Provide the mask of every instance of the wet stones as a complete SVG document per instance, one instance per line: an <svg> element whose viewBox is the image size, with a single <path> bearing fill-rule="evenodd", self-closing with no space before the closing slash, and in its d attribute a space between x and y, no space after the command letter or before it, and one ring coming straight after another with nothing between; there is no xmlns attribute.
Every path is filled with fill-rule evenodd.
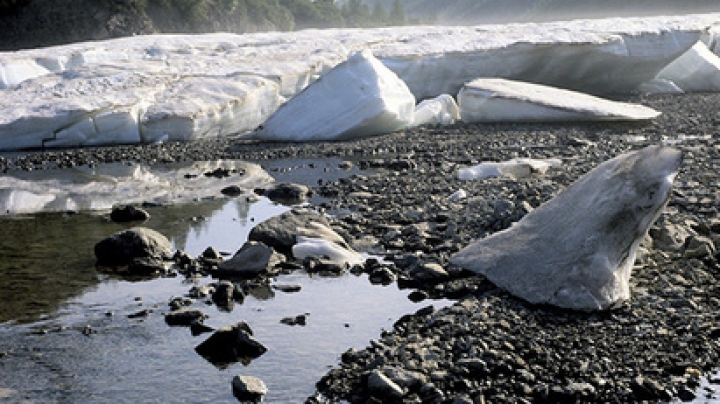
<svg viewBox="0 0 720 404"><path fill-rule="evenodd" d="M285 260L283 256L277 253L271 248L261 242L248 241L238 250L233 257L228 260L220 262L217 267L216 276L221 277L250 279L268 271Z"/></svg>
<svg viewBox="0 0 720 404"><path fill-rule="evenodd" d="M145 210L132 205L118 205L113 208L110 215L110 219L114 222L119 223L125 223L129 222L138 221L144 222L150 219L150 214Z"/></svg>
<svg viewBox="0 0 720 404"><path fill-rule="evenodd" d="M232 379L232 388L233 394L238 401L255 403L263 401L263 397L267 394L268 389L263 381L257 377L238 375Z"/></svg>
<svg viewBox="0 0 720 404"><path fill-rule="evenodd" d="M189 326L195 322L202 322L207 316L202 310L194 308L182 308L171 312L165 315L165 320L168 325L175 326Z"/></svg>
<svg viewBox="0 0 720 404"><path fill-rule="evenodd" d="M241 322L234 325L223 327L217 330L207 339L195 348L196 352L217 367L223 369L233 363L240 362L248 363L253 359L262 355L268 350L263 344L254 338L251 328L245 322Z"/></svg>
<svg viewBox="0 0 720 404"><path fill-rule="evenodd" d="M311 189L304 185L288 183L278 183L268 188L259 188L255 189L255 194L262 195L273 201L287 205L295 205L306 201L313 193Z"/></svg>

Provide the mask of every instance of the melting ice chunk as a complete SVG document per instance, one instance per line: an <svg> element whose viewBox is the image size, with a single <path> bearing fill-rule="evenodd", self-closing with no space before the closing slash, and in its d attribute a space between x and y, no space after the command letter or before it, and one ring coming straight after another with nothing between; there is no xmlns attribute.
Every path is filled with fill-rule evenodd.
<svg viewBox="0 0 720 404"><path fill-rule="evenodd" d="M461 118L467 122L537 121L612 120L640 120L651 119L659 116L660 112L644 106L636 104L617 102L573 91L537 84L500 79L483 78L471 81L463 87L458 96Z"/></svg>
<svg viewBox="0 0 720 404"><path fill-rule="evenodd" d="M295 141L345 140L389 133L403 128L413 122L415 103L415 99L403 81L374 57L370 51L366 50L355 54L346 61L338 65L279 108L251 137L257 139L273 141Z"/></svg>
<svg viewBox="0 0 720 404"><path fill-rule="evenodd" d="M460 115L459 108L453 97L447 94L441 94L440 96L430 99L424 100L417 105L415 109L413 126L417 126L427 124L431 124L450 125L460 120Z"/></svg>

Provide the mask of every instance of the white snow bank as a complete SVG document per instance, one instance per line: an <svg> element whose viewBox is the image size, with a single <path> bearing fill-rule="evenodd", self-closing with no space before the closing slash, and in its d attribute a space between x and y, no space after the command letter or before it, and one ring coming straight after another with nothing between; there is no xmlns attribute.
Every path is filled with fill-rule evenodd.
<svg viewBox="0 0 720 404"><path fill-rule="evenodd" d="M596 120L642 120L656 118L661 113L650 108L635 104L617 102L573 91L536 84L500 79L476 79L466 84L457 96L462 120L466 122L539 121Z"/></svg>
<svg viewBox="0 0 720 404"><path fill-rule="evenodd" d="M502 77L597 93L635 91L640 84L654 78L660 70L695 44L720 17L720 13L646 18L607 19L531 24L488 25L473 27L401 27L377 29L331 29L281 33L182 35L149 35L12 52L0 52L0 149L7 150L47 146L57 147L127 143L147 143L166 139L183 140L232 135L252 130L285 101L356 52L368 49L404 81L417 100L434 98L442 94L456 94L465 83L478 77Z"/></svg>
<svg viewBox="0 0 720 404"><path fill-rule="evenodd" d="M298 142L307 141L352 139L392 132L408 126L414 119L415 99L403 81L376 59L369 50L357 53L330 71L280 107L251 137L255 139L271 141L291 141Z"/></svg>
<svg viewBox="0 0 720 404"><path fill-rule="evenodd" d="M557 159L540 159L517 158L502 162L483 162L477 165L458 169L457 177L461 180L473 180L502 177L506 177L514 179L520 179L529 177L534 174L544 175L549 168L558 166L562 164L561 160Z"/></svg>
<svg viewBox="0 0 720 404"><path fill-rule="evenodd" d="M431 124L450 125L460 120L460 113L459 108L455 100L451 95L446 94L442 94L435 98L423 100L415 107L414 116L414 120L410 126L417 126L427 124Z"/></svg>
<svg viewBox="0 0 720 404"><path fill-rule="evenodd" d="M95 167L80 166L69 169L25 172L21 172L0 176L0 215L11 214L27 214L41 212L55 212L101 210L109 209L116 204L152 202L162 204L183 203L207 197L220 197L222 189L232 184L249 190L274 181L259 165L238 161L228 160L211 162L179 163L157 166L150 168L144 165L119 163L99 165Z"/></svg>
<svg viewBox="0 0 720 404"><path fill-rule="evenodd" d="M666 80L673 83L686 92L699 91L720 91L720 58L715 54L703 43L699 41L693 47L671 63L658 73L657 78Z"/></svg>

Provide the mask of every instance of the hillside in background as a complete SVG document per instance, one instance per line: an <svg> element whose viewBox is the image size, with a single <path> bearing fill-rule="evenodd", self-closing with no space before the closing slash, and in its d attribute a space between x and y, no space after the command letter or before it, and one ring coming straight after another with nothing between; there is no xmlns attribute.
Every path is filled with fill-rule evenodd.
<svg viewBox="0 0 720 404"><path fill-rule="evenodd" d="M679 14L698 12L720 11L720 2L716 0L564 0L279 0L0 0L0 51L40 47L89 40L97 40L141 34L223 32L243 33L263 31L287 31L310 28L353 27L374 27L413 24L467 24L542 21L613 16Z"/></svg>
<svg viewBox="0 0 720 404"><path fill-rule="evenodd" d="M594 0L441 0L401 0L403 9L408 19L432 22L440 24L468 24L514 22L545 21L585 18L660 15L664 14L686 14L700 12L720 12L720 2L716 0L607 0L600 1ZM372 7L376 2L389 9L396 0L365 0Z"/></svg>
<svg viewBox="0 0 720 404"><path fill-rule="evenodd" d="M360 0L351 0L343 4L330 0L0 0L0 50L10 50L40 47L87 40L95 40L142 34L224 32L243 33L265 31L288 31L296 29L342 27L371 27L406 24L401 8L392 9L393 2L389 2L388 9L378 6L371 8Z"/></svg>

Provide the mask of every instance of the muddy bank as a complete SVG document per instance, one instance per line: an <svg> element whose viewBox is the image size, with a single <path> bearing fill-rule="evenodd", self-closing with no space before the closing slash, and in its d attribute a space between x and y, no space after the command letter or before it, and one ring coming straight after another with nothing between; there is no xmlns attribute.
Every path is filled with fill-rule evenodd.
<svg viewBox="0 0 720 404"><path fill-rule="evenodd" d="M312 188L325 199L315 207L334 216L334 227L349 235L358 250L383 251L392 264L390 277L406 288L417 290L413 298L451 297L459 304L442 310L425 309L404 317L364 349L344 352L341 363L318 382L319 400L361 402L479 402L483 399L493 402L632 402L644 400L691 399L695 394L699 376L717 367L720 351L719 288L716 243L720 234L717 203L720 143L716 136L718 94L644 98L641 102L664 113L651 123L457 125L449 127L428 127L352 142L304 144L261 144L238 140L218 140L194 143L90 149L33 154L0 160L0 166L6 170L41 169L114 161L141 161L147 163L228 158L266 162L271 160L340 158L348 165L372 169L342 180L326 181L320 175ZM597 314L579 314L526 305L485 281L449 266L448 257L478 237L506 228L599 163L622 152L664 142L681 149L685 158L667 209L654 227L632 276L633 299L614 311ZM502 161L515 157L560 158L564 162L544 175L520 180L459 181L456 170L485 160ZM443 276L418 283L416 270L431 264L446 270ZM468 197L454 201L447 197L463 188Z"/></svg>

